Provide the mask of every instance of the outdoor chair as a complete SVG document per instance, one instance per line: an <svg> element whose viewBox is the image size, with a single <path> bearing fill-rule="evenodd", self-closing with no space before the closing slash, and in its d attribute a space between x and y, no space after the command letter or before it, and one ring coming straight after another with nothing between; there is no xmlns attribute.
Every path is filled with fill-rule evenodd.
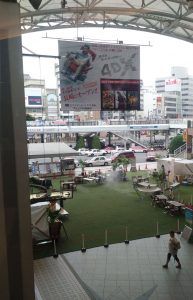
<svg viewBox="0 0 193 300"><path fill-rule="evenodd" d="M132 180L133 186L137 186L138 180L136 176L132 176Z"/></svg>
<svg viewBox="0 0 193 300"><path fill-rule="evenodd" d="M83 176L75 176L74 179L75 184L79 184L83 183Z"/></svg>
<svg viewBox="0 0 193 300"><path fill-rule="evenodd" d="M171 216L179 216L181 214L180 210L174 207L175 208L170 208L170 210L169 211Z"/></svg>
<svg viewBox="0 0 193 300"><path fill-rule="evenodd" d="M170 206L166 204L166 206L164 208L163 213L167 214L168 213L170 212Z"/></svg>

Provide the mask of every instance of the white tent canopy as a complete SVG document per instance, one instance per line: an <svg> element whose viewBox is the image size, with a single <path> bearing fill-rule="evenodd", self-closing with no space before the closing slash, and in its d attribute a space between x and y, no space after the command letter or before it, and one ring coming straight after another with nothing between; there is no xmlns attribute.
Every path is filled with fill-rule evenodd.
<svg viewBox="0 0 193 300"><path fill-rule="evenodd" d="M62 143L32 143L28 144L28 157L29 159L38 158L43 158L60 157L73 156L77 156L78 154L78 152L67 145L68 144Z"/></svg>
<svg viewBox="0 0 193 300"><path fill-rule="evenodd" d="M174 180L176 176L193 176L193 160L181 159L177 158L173 158L169 157L171 158L166 158L160 159L158 160L157 165L158 171L160 171L162 166L163 165L165 169L165 173L168 174L169 171L169 181L173 181Z"/></svg>
<svg viewBox="0 0 193 300"><path fill-rule="evenodd" d="M181 161L176 161L174 165L174 173L177 175L193 175L193 160L183 160Z"/></svg>

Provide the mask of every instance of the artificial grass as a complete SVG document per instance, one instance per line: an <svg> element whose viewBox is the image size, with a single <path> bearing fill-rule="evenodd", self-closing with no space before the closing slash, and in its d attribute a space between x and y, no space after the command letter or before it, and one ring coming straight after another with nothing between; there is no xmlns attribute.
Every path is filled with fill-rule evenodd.
<svg viewBox="0 0 193 300"><path fill-rule="evenodd" d="M104 245L105 241L105 230L108 230L108 243L111 244L125 241L126 235L126 225L128 229L128 239L133 240L146 237L155 236L157 232L157 222L159 222L159 233L162 234L168 233L171 229L177 230L177 221L180 220L180 229L183 229L185 222L184 216L178 217L163 213L163 209L158 207L154 208L151 204L150 196L148 195L140 199L133 188L131 179L132 173L128 173L128 182L110 182L100 185L87 183L78 185L77 189L74 193L74 198L64 201L64 208L69 212L69 216L66 220L64 224L68 234L67 240L61 228L61 237L57 244L58 253L65 253L82 249L82 233L85 237L85 248L91 248ZM185 202L190 202L191 194L193 195L193 188L189 186L185 187L181 186L175 193L176 198ZM53 245L34 246L34 258L49 256L53 254ZM60 179L54 179L54 187L59 190L59 185ZM141 170L137 175L145 174Z"/></svg>

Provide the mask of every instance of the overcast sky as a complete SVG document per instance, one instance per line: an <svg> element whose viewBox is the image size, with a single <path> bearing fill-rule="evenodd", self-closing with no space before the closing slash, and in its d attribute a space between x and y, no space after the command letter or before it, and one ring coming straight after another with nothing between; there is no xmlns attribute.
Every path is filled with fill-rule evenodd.
<svg viewBox="0 0 193 300"><path fill-rule="evenodd" d="M78 28L80 29L67 29L47 31L36 33L26 34L22 36L22 44L36 54L58 55L58 39L77 39L77 36L84 38L87 42L92 41L94 42L101 41L109 43L119 40L123 41L124 44L134 44L141 45L141 56L140 65L141 79L143 80L145 85L154 85L155 79L161 77L170 76L172 66L180 66L187 67L189 75L193 75L193 44L192 44L175 39L158 35L135 31L115 29L84 29ZM30 58L24 57L24 73L30 74L34 78L38 78L45 79L47 88L51 87L52 88L56 87L56 83L54 67L54 63L59 62L54 59L48 59ZM30 53L24 49L23 52ZM47 35L48 38L43 38ZM151 46L148 46L149 42Z"/></svg>

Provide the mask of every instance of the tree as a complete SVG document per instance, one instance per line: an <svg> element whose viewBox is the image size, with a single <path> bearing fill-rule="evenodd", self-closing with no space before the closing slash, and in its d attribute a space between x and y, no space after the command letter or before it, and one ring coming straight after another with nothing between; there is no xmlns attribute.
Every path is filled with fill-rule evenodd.
<svg viewBox="0 0 193 300"><path fill-rule="evenodd" d="M81 148L85 148L85 146L84 137L79 135L77 139L75 149L77 150Z"/></svg>
<svg viewBox="0 0 193 300"><path fill-rule="evenodd" d="M34 117L29 114L26 114L26 121L34 121L36 119Z"/></svg>
<svg viewBox="0 0 193 300"><path fill-rule="evenodd" d="M127 167L130 162L129 158L127 158L123 156L114 161L112 165L113 170L116 170L121 164L126 172L127 172Z"/></svg>
<svg viewBox="0 0 193 300"><path fill-rule="evenodd" d="M98 135L94 135L92 138L91 145L93 150L94 149L101 149L101 145L100 140Z"/></svg>
<svg viewBox="0 0 193 300"><path fill-rule="evenodd" d="M175 150L184 144L183 137L182 135L178 135L172 139L169 146L169 153L173 154Z"/></svg>
<svg viewBox="0 0 193 300"><path fill-rule="evenodd" d="M84 174L85 163L81 158L78 162L79 165L81 169L82 175Z"/></svg>

